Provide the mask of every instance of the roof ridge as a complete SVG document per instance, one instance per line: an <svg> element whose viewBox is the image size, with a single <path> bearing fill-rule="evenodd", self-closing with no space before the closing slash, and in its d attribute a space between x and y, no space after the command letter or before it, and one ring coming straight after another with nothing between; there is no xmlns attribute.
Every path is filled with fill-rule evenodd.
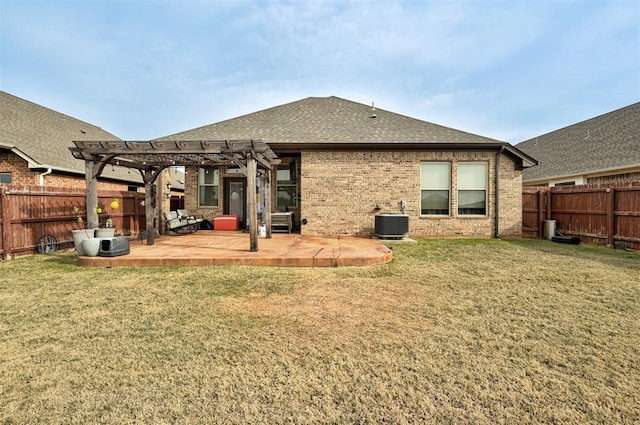
<svg viewBox="0 0 640 425"><path fill-rule="evenodd" d="M235 138L266 140L270 143L289 144L327 143L331 144L350 143L418 143L422 144L437 143L507 143L499 140L438 124L377 107L373 104L368 105L360 102L332 95L325 97L311 96L245 114L154 139L155 140L171 140L177 138L202 139ZM376 114L371 113L371 108L375 108Z"/></svg>

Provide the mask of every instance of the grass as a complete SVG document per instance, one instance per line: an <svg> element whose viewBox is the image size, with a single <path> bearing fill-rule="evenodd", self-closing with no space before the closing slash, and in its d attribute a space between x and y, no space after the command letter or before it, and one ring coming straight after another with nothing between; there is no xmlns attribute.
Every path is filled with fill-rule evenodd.
<svg viewBox="0 0 640 425"><path fill-rule="evenodd" d="M76 267L73 252L34 256L0 263L0 423L152 423L156 424L237 423L446 423L458 424L533 423L638 423L640 419L640 255L589 246L572 246L532 240L421 240L415 245L394 245L394 260L389 264L363 268L311 269L239 267L213 267L93 269Z"/></svg>

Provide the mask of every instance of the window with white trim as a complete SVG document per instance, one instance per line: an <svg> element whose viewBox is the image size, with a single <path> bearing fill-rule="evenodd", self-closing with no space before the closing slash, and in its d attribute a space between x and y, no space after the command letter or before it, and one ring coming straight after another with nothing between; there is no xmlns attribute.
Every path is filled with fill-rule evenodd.
<svg viewBox="0 0 640 425"><path fill-rule="evenodd" d="M487 215L487 195L488 167L486 162L461 162L457 164L458 215Z"/></svg>
<svg viewBox="0 0 640 425"><path fill-rule="evenodd" d="M576 184L576 182L574 181L567 181L565 182L556 183L553 185L557 187L560 186L572 186Z"/></svg>
<svg viewBox="0 0 640 425"><path fill-rule="evenodd" d="M204 207L218 206L219 192L219 172L218 167L199 167L198 174L199 206Z"/></svg>
<svg viewBox="0 0 640 425"><path fill-rule="evenodd" d="M449 162L423 162L421 165L421 214L426 215L449 215L450 207L451 166Z"/></svg>

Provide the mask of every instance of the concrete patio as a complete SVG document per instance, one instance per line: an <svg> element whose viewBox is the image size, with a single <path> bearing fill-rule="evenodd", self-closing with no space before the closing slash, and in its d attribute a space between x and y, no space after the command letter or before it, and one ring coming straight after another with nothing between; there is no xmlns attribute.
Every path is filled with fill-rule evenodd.
<svg viewBox="0 0 640 425"><path fill-rule="evenodd" d="M250 252L249 234L240 232L201 230L192 234L177 236L162 236L151 246L137 240L130 240L130 254L116 257L100 257L78 256L78 265L90 267L119 267L223 265L279 266L288 267L320 267L365 266L390 262L393 256L391 249L372 237L342 236L304 236L297 234L274 234L271 239L258 238L258 252Z"/></svg>

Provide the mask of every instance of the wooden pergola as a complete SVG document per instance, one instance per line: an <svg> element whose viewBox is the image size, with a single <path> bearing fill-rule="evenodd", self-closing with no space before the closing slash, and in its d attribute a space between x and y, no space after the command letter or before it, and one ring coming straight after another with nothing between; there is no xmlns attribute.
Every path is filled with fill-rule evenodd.
<svg viewBox="0 0 640 425"><path fill-rule="evenodd" d="M267 171L261 178L264 179L266 193L270 195L270 178L272 167L282 162L267 144L260 140L234 140L189 141L74 141L75 147L69 148L74 157L85 161L87 227L98 227L98 215L97 211L98 201L97 180L107 165L119 166L139 170L145 185L146 225L147 243L152 246L155 240L153 197L153 186L163 170L173 166L214 166L223 165L240 167L247 177L247 186L251 193L256 187L259 167ZM254 252L258 251L258 230L256 196L248 196L250 243L250 251ZM267 213L265 217L267 232L270 237L271 225L271 215ZM271 195L265 197L265 211L271 212Z"/></svg>

